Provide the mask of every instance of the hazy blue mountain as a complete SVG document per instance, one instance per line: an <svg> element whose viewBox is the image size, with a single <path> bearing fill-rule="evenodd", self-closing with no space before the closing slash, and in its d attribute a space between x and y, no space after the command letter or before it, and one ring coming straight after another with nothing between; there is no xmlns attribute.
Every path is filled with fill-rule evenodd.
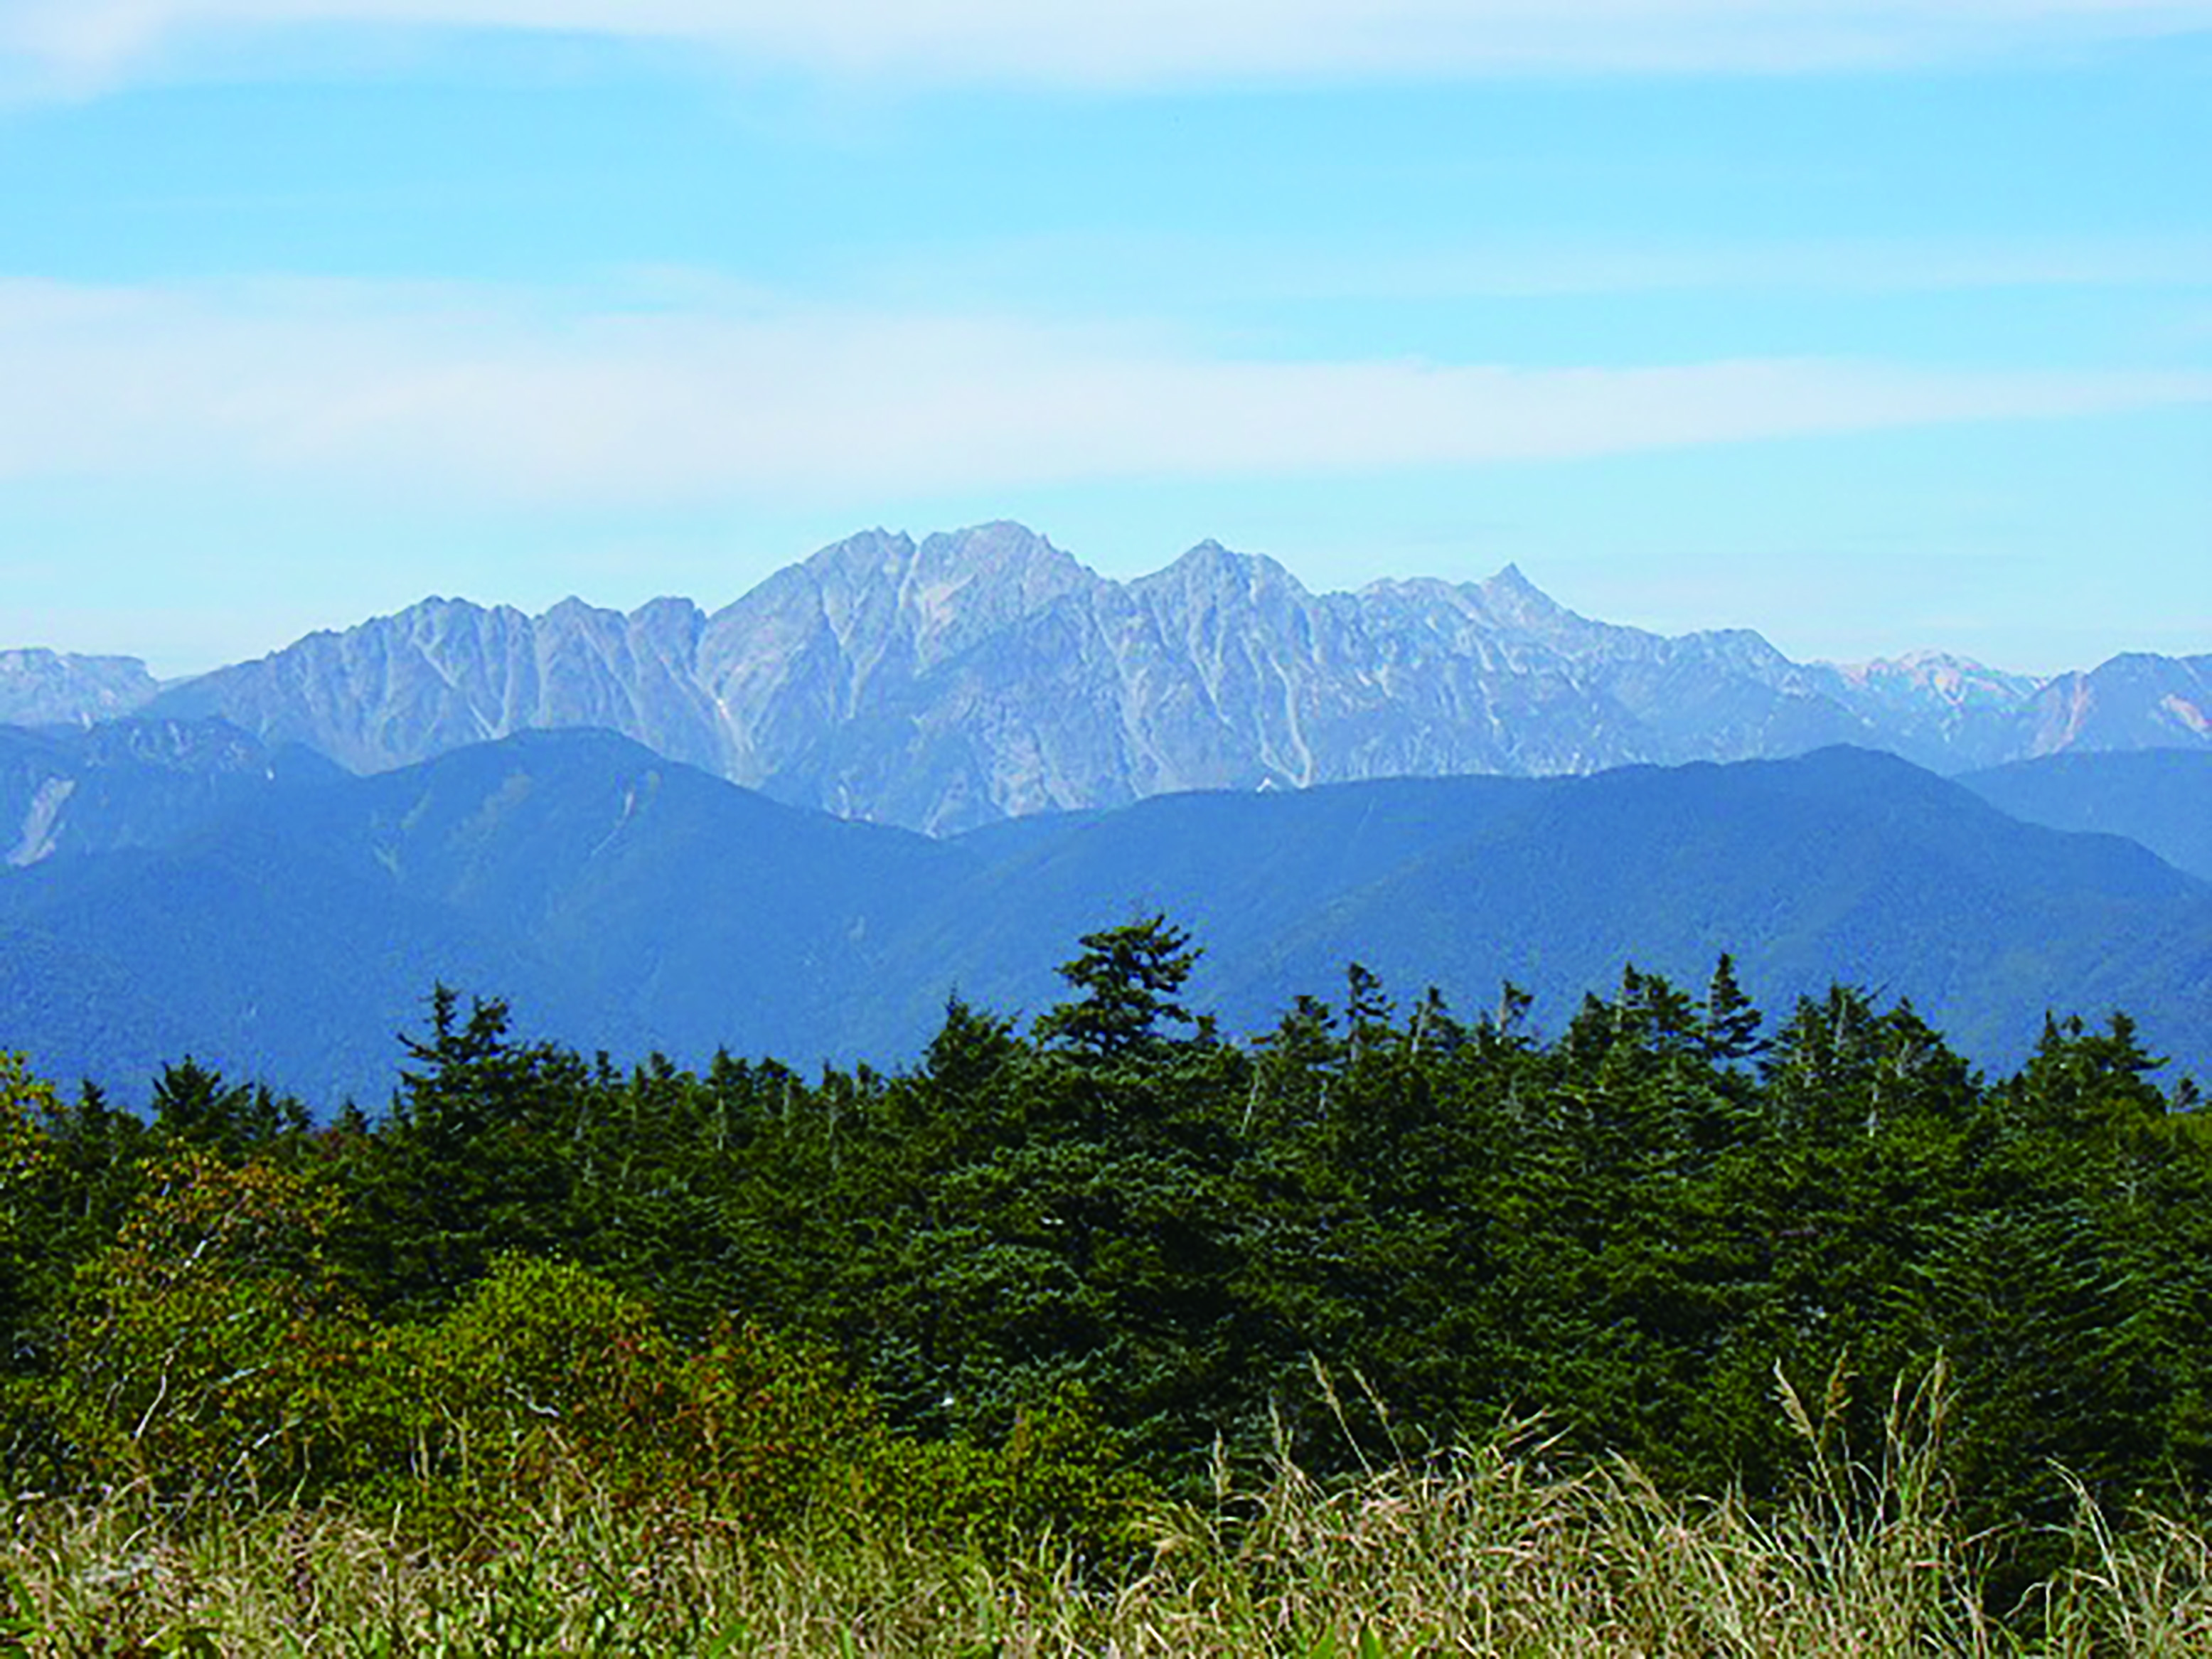
<svg viewBox="0 0 2212 1659"><path fill-rule="evenodd" d="M882 943L898 935L918 903L973 860L959 849L911 833L785 806L605 732L529 732L320 793L283 818L284 838L457 919L468 927L559 967L564 986L580 1003L617 1012L622 1027L702 1060L720 1043L744 1052L775 1050L808 1058L844 1050L850 1011L879 992L873 977Z"/></svg>
<svg viewBox="0 0 2212 1659"><path fill-rule="evenodd" d="M0 650L0 726L80 726L126 715L152 698L160 687L141 659L118 656L90 656L58 653L40 647Z"/></svg>
<svg viewBox="0 0 2212 1659"><path fill-rule="evenodd" d="M1882 735L1879 746L1946 773L1998 762L2027 751L2033 744L2044 684L2031 677L1995 669L1936 650L1855 665L1813 664L1805 670L1812 684L1853 710Z"/></svg>
<svg viewBox="0 0 2212 1659"><path fill-rule="evenodd" d="M1083 932L1158 908L1193 927L1208 951L1194 989L1233 1032L1266 1026L1299 990L1333 996L1355 956L1405 1000L1434 983L1462 1011L1487 1006L1506 976L1539 993L1539 1020L1556 1025L1631 960L1698 988L1723 948L1774 1010L1838 976L1906 996L1984 1061L2011 1062L2033 1044L2045 1011L2130 1009L2191 1067L2212 1072L2212 890L2129 842L2021 824L1964 789L1888 756L1829 750L1796 761L1620 769L1589 777L1407 780L1154 798L1121 809L1019 819L942 842L777 804L603 732L530 732L373 777L279 787L166 846L52 857L0 876L0 1040L64 1077L95 1075L137 1098L153 1060L181 1054L300 1089L319 1103L381 1099L433 979L512 999L524 1030L633 1059L654 1047L699 1065L719 1046L811 1066L824 1057L900 1064L927 1042L952 989L1006 1013L1035 1014L1062 994L1053 972Z"/></svg>
<svg viewBox="0 0 2212 1659"><path fill-rule="evenodd" d="M247 817L162 851L136 849L47 861L0 878L0 1006L8 1011L7 1044L28 1051L40 1070L66 1083L88 1077L142 1104L153 1062L191 1054L235 1078L256 1078L299 1091L325 1110L351 1097L374 1109L387 1099L400 1055L396 1033L422 1029L423 997L438 979L509 995L538 1026L621 1048L641 1043L647 1035L572 988L568 974L527 944L472 927L455 912L317 854L300 838L270 830Z"/></svg>
<svg viewBox="0 0 2212 1659"><path fill-rule="evenodd" d="M2015 818L2057 829L2124 836L2151 849L2172 866L2212 882L2212 752L2165 750L2066 752L1964 775L1958 781Z"/></svg>
<svg viewBox="0 0 2212 1659"><path fill-rule="evenodd" d="M333 763L297 744L276 751L227 721L128 718L82 727L0 727L0 863L19 868L56 856L172 844L204 825L261 800L272 791L305 787L344 775Z"/></svg>
<svg viewBox="0 0 2212 1659"><path fill-rule="evenodd" d="M509 999L531 1028L635 1058L657 1047L703 1062L716 1045L816 1055L837 1051L850 1010L870 994L873 943L968 854L920 836L781 806L603 732L530 732L387 774L295 789L264 776L258 797L161 847L47 860L0 878L0 1043L27 1048L46 1070L140 1092L152 1060L191 1051L230 1073L269 1077L320 1101L384 1099L399 1054L394 1033L419 1028L422 999L435 980Z"/></svg>
<svg viewBox="0 0 2212 1659"><path fill-rule="evenodd" d="M2158 748L2212 750L2212 655L2169 659L2148 653L2125 653L2090 672L2059 675L2039 688L2033 702L2031 736L2017 758L2079 750L2100 751Z"/></svg>
<svg viewBox="0 0 2212 1659"><path fill-rule="evenodd" d="M530 728L597 726L620 731L669 756L719 770L723 762L709 696L696 680L696 653L703 618L685 600L659 601L628 617L568 600L535 619L514 608L432 598L394 617L378 618L339 633L319 632L259 660L227 667L166 689L148 712L187 718L224 717L273 744L305 744L356 772L374 773Z"/></svg>
<svg viewBox="0 0 2212 1659"><path fill-rule="evenodd" d="M2126 658L2046 684L1934 653L1853 667L1793 663L1754 632L1732 629L1671 637L1589 620L1555 603L1512 566L1485 581L1382 580L1352 593L1312 593L1277 562L1203 542L1161 571L1124 583L1104 579L1022 526L998 523L921 539L873 530L821 550L709 616L687 599L659 599L627 616L568 600L540 617L441 598L163 690L148 712L229 720L272 744L303 743L360 773L390 769L521 730L598 726L787 803L943 835L1031 812L1110 806L1189 789L1280 787L1401 775L1584 774L1621 765L1787 756L1838 743L1885 749L1944 772L2077 748L2212 747L2206 659Z"/></svg>
<svg viewBox="0 0 2212 1659"><path fill-rule="evenodd" d="M2015 1061L2033 1043L2045 1007L2095 1016L2124 1006L2194 1068L2212 1064L2212 890L2129 842L2056 833L2011 819L1961 788L1889 756L1833 749L1792 761L1617 770L1587 778L1407 780L1325 787L1294 795L1200 794L1161 799L1063 827L1042 821L967 891L952 894L891 982L939 962L981 1000L1036 1009L1054 998L1057 942L1097 920L1160 907L1191 925L1211 950L1197 984L1234 1028L1270 1020L1297 991L1333 991L1355 954L1404 999L1437 984L1462 1010L1486 1007L1508 977L1538 994L1540 1018L1563 1022L1586 988L1607 988L1629 960L1700 991L1717 953L1733 951L1747 985L1775 1009L1838 978L1905 996L1966 1048L1992 1064Z"/></svg>

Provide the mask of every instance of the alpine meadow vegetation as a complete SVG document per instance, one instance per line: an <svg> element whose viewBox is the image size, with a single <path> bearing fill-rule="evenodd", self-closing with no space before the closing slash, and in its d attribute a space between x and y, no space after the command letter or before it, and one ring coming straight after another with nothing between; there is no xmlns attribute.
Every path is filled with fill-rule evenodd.
<svg viewBox="0 0 2212 1659"><path fill-rule="evenodd" d="M2212 1150L2191 1085L2165 1085L2131 1023L2055 1017L2016 1073L1981 1075L1911 1009L1840 985L1768 1021L1723 958L1695 991L1632 969L1547 1035L1516 987L1472 1016L1428 988L1404 1000L1362 967L1241 1041L1182 1000L1197 945L1157 915L1088 934L1062 970L1070 999L1026 1024L955 998L913 1067L797 1070L725 1054L698 1073L656 1057L628 1070L517 1034L505 1004L436 988L388 1110L292 1101L180 1060L138 1114L0 1058L0 1291L10 1333L0 1395L12 1533L0 1566L0 1653L1716 1654L2212 1651Z"/></svg>

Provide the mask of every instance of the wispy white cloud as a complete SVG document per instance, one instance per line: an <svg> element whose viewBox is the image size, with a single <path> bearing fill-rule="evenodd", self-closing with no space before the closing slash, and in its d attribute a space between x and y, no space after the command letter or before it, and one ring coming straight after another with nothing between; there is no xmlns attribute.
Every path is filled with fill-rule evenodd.
<svg viewBox="0 0 2212 1659"><path fill-rule="evenodd" d="M693 44L805 70L954 81L1029 81L1112 86L1233 79L1309 79L1536 72L1726 70L1762 72L1970 59L2212 28L2209 0L0 0L0 49L85 84L147 69L172 50L246 49L274 33L317 27L546 31Z"/></svg>
<svg viewBox="0 0 2212 1659"><path fill-rule="evenodd" d="M1787 242L1719 242L1699 246L1575 245L1498 246L1337 265L1341 291L1382 295L1601 295L1668 291L1744 291L1865 295L2041 288L2198 288L2212 286L2212 236L2079 241L1808 239Z"/></svg>
<svg viewBox="0 0 2212 1659"><path fill-rule="evenodd" d="M1673 245L1648 239L1499 239L1414 247L1343 247L1342 240L1114 231L989 238L953 246L902 248L900 257L860 268L853 278L907 302L939 295L1003 295L1016 302L1046 295L1068 305L1094 307L1140 288L1148 304L1206 305L1279 301L1409 301L1603 297L1690 292L1855 297L2014 289L2212 289L2212 235L2081 240L1810 239L1784 242L1723 239Z"/></svg>
<svg viewBox="0 0 2212 1659"><path fill-rule="evenodd" d="M16 281L0 289L0 477L283 478L443 501L603 505L865 499L897 491L1012 489L1042 483L1154 477L1265 477L1553 459L1933 423L2079 416L2212 398L2212 374L1972 372L1822 360L1737 361L1623 368L1541 368L1417 362L1237 361L1152 331L956 316L699 303L656 308L575 307L539 294L315 284L112 289Z"/></svg>

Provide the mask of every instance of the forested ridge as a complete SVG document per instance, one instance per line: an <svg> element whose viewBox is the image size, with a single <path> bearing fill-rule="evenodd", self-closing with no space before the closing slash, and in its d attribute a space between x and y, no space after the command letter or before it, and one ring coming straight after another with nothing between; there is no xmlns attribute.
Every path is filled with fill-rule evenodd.
<svg viewBox="0 0 2212 1659"><path fill-rule="evenodd" d="M179 1060L140 1115L88 1090L73 1098L11 1065L0 1125L0 1289L9 1325L3 1446L15 1492L274 1492L463 1510L485 1479L526 1480L557 1450L623 1490L702 1492L763 1528L804 1505L827 1471L934 1526L1042 1527L1106 1539L1115 1504L1289 1456L1318 1474L1483 1441L1504 1421L1540 1413L1556 1459L1623 1453L1669 1491L1775 1492L1801 1460L1777 1385L1834 1400L1839 1430L1876 1444L1893 1383L1943 1364L1956 1383L1944 1457L1972 1522L2021 1540L2071 1512L2076 1480L2107 1505L2197 1503L2212 1472L2212 1152L2191 1084L2164 1091L2125 1017L2094 1029L2059 1016L2015 1075L1979 1076L1911 1011L1844 986L1769 1018L1747 1002L1726 958L1691 989L1632 969L1547 1036L1514 987L1479 1015L1352 968L1330 997L1301 996L1270 1030L1233 1039L1182 999L1197 945L1157 916L1088 935L1064 968L1068 999L1024 1027L955 998L919 1065L801 1075L773 1060L720 1057L701 1074L657 1061L627 1071L516 1032L501 1002L435 991L388 1113L316 1123L306 1106Z"/></svg>
<svg viewBox="0 0 2212 1659"><path fill-rule="evenodd" d="M1206 946L1185 993L1236 1034L1264 1030L1302 993L1332 994L1355 957L1405 994L1434 984L1480 1004L1505 979L1527 987L1548 1030L1632 961L1696 989L1728 949L1746 988L1778 1013L1838 980L1906 995L1959 1054L1996 1071L2025 1064L2045 1009L2129 1012L2179 1070L2212 1077L2212 888L2117 837L2064 833L2009 817L1967 789L1887 756L1838 748L1781 762L1613 771L1579 779L1407 778L1302 789L1157 797L1115 811L1024 819L945 842L783 806L602 732L526 732L376 778L297 777L232 732L164 729L164 738L228 757L219 811L179 805L180 778L160 766L93 768L73 779L70 842L0 880L0 1038L46 1075L143 1105L164 1066L179 1056L297 1093L326 1113L350 1096L374 1109L391 1098L427 990L436 979L508 1000L520 1030L631 1066L657 1051L702 1072L717 1052L909 1069L939 1028L951 986L982 1009L1041 1011L1064 995L1052 967L1101 919L1165 912L1195 929ZM2187 842L2188 768L2118 768L2116 757L2077 757L2038 810L2139 805L2130 828ZM38 765L10 770L0 731L0 790L25 811Z"/></svg>

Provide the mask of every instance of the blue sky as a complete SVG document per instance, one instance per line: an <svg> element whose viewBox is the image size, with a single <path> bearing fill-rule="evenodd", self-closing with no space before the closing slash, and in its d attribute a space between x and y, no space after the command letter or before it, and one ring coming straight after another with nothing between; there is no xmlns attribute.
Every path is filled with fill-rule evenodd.
<svg viewBox="0 0 2212 1659"><path fill-rule="evenodd" d="M1418 573L1474 580L1510 562L1586 614L1665 629L1752 625L1793 655L1854 659L1936 646L2033 672L2092 664L2121 649L2212 652L2212 0L0 0L0 642L144 655L160 673L191 672L438 592L539 610L568 593L626 609L665 592L721 605L774 568L853 530L1023 519L1108 574L1138 574L1206 537L1278 557L1316 589Z"/></svg>

